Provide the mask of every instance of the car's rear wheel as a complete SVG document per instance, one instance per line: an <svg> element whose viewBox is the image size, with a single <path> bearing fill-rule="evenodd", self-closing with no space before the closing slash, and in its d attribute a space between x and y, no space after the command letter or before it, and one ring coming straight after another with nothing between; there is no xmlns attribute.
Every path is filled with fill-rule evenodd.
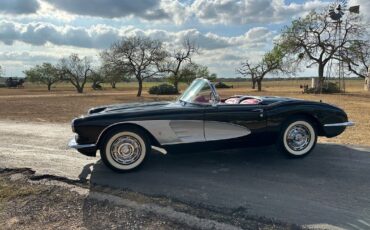
<svg viewBox="0 0 370 230"><path fill-rule="evenodd" d="M289 156L294 158L303 157L309 154L314 148L316 144L317 140L317 134L315 124L310 120L306 118L302 117L296 117L285 122L282 128L279 139L277 144L281 151Z"/></svg>
<svg viewBox="0 0 370 230"><path fill-rule="evenodd" d="M150 148L149 140L148 139L144 132L139 129L129 127L127 128L115 129L109 132L105 137L102 143L101 152L101 157L103 162L110 168L115 171L121 172L130 171L137 168L143 163Z"/></svg>

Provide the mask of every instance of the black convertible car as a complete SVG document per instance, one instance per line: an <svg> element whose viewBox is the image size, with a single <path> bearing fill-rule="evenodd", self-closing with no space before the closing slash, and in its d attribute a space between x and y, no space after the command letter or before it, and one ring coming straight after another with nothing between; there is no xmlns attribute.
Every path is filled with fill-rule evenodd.
<svg viewBox="0 0 370 230"><path fill-rule="evenodd" d="M248 145L257 144L276 144L281 151L291 157L303 157L312 151L317 141L318 136L334 137L342 133L347 126L352 126L353 122L348 121L346 113L342 109L325 103L278 97L262 97L238 95L227 98L220 98L213 84L205 79L196 79L175 102L134 103L105 106L90 109L86 115L72 121L72 129L77 135L70 141L69 146L88 156L95 156L98 149L104 163L113 170L120 171L128 171L140 166L152 148L166 154L165 149L172 145L191 144L197 143L199 145L224 143L221 145L226 148L240 144Z"/></svg>

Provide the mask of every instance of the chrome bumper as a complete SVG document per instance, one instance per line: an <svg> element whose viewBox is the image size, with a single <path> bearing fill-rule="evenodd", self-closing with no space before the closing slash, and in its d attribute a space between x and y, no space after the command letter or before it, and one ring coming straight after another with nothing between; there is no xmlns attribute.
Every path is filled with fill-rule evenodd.
<svg viewBox="0 0 370 230"><path fill-rule="evenodd" d="M76 141L75 137L74 137L69 141L68 146L70 148L78 149L89 148L95 148L96 146L96 144L78 144Z"/></svg>
<svg viewBox="0 0 370 230"><path fill-rule="evenodd" d="M350 121L347 122L339 123L325 124L324 127L341 127L354 126L355 124L354 122Z"/></svg>

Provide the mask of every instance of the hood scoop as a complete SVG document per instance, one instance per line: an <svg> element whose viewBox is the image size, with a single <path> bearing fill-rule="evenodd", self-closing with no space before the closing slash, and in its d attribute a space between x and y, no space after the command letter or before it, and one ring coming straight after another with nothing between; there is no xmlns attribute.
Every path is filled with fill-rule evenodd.
<svg viewBox="0 0 370 230"><path fill-rule="evenodd" d="M88 114L92 114L97 113L104 111L107 107L99 107L97 108L93 108L88 111Z"/></svg>

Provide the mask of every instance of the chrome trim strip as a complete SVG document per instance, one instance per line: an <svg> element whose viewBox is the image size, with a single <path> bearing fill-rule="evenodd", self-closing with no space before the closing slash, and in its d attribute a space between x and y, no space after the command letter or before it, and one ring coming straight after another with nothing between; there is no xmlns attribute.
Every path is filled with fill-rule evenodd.
<svg viewBox="0 0 370 230"><path fill-rule="evenodd" d="M78 149L87 148L92 148L96 147L96 144L78 144L75 139L75 137L74 137L69 141L68 146L70 148Z"/></svg>
<svg viewBox="0 0 370 230"><path fill-rule="evenodd" d="M152 149L162 154L166 155L167 153L167 151L163 148L162 148L155 146L151 146Z"/></svg>
<svg viewBox="0 0 370 230"><path fill-rule="evenodd" d="M167 145L191 143L204 142L208 141L230 139L248 135L252 132L247 128L236 124L225 122L196 120L195 120L146 120L142 121L127 121L114 123L102 130L95 144L97 146L104 132L111 127L122 124L133 124L138 125L145 129L162 145Z"/></svg>
<svg viewBox="0 0 370 230"><path fill-rule="evenodd" d="M122 124L133 124L138 125L145 129L154 136L161 145L171 144L176 143L191 143L197 140L196 139L192 140L190 136L188 140L186 140L186 134L181 140L181 136L179 137L171 125L171 121L174 121L175 123L179 122L181 123L182 121L188 124L192 122L195 122L199 125L197 126L192 125L191 127L196 127L200 128L199 132L200 132L202 136L201 141L203 142L205 141L204 137L203 122L202 120L146 120L142 121L132 121L118 122L110 125L101 131L97 140L95 144L97 145L101 138L103 133L108 129L114 126ZM193 132L195 130L188 130Z"/></svg>
<svg viewBox="0 0 370 230"><path fill-rule="evenodd" d="M349 126L354 126L355 124L354 122L350 121L346 122L340 123L324 124L324 127L334 127Z"/></svg>

